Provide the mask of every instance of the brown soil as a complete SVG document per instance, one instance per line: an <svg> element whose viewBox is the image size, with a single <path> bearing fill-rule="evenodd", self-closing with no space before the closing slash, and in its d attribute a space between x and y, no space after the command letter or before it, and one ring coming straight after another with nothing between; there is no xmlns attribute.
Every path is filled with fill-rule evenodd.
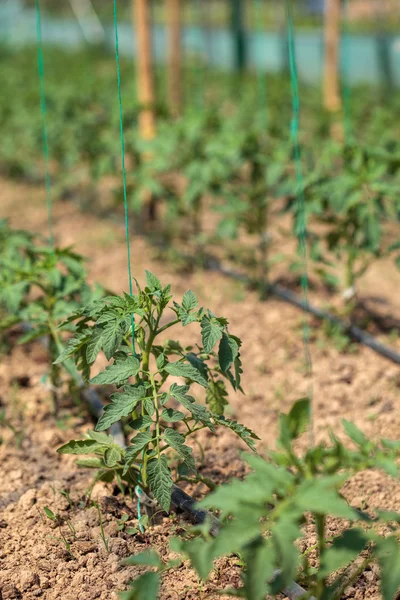
<svg viewBox="0 0 400 600"><path fill-rule="evenodd" d="M79 507L94 479L91 471L76 468L74 457L56 454L56 448L65 441L78 437L93 425L82 409L64 406L57 420L52 416L50 394L40 380L46 369L46 354L36 343L26 347L12 346L2 357L0 368L0 404L18 434L2 427L0 498L0 596L1 600L42 598L53 600L117 599L117 592L123 590L140 569L121 565L121 559L152 546L167 558L169 539L188 526L178 515L167 518L144 534L132 535L117 530L117 519L128 513L130 526L137 524L136 505L118 494L112 485L96 483L91 497L98 501L109 546L108 553L102 540L97 508ZM198 296L201 303L229 319L231 330L243 339L244 388L246 396L230 394L231 414L256 432L261 438L261 448L274 446L278 413L289 409L293 401L309 392L311 380L305 373L301 326L304 318L297 310L274 299L261 304L257 294L215 273L193 272L182 276L168 264L154 260L154 252L146 241L139 237L132 243L132 264L135 275L142 281L145 268L154 271L163 282L171 282L174 293L181 295L190 287ZM400 439L400 369L367 348L357 346L349 353L341 353L319 331L311 339L315 434L317 441L324 439L330 427L339 433L341 418L353 420L368 436ZM117 292L127 288L126 254L123 227L79 212L73 204L58 202L54 208L55 235L59 244L74 244L77 250L89 257L90 277ZM216 589L239 584L239 568L234 559L221 559L209 582L202 584L186 564L164 576L161 599L217 599ZM2 215L10 217L12 225L46 233L47 219L43 191L2 181ZM242 444L227 430L216 436L210 433L199 436L207 460L201 472L219 482L243 476L245 469L241 458ZM377 506L392 510L400 508L400 485L376 472L360 475L346 486L346 496L357 507L365 500L371 508ZM369 271L362 284L361 292L375 308L400 319L400 304L397 292L400 277L389 262L383 261ZM374 568L366 571L346 594L348 598L380 599L378 584L379 574ZM61 529L71 543L70 553L59 540L60 534L43 512L45 505L70 522L75 531L74 537L65 524ZM321 306L330 300L324 291L312 293L312 300ZM206 488L201 485L187 489L196 496L204 495ZM314 532L310 529L303 547L313 545ZM333 535L340 525L332 520L329 533ZM391 338L390 343L400 351L400 340ZM72 506L61 492L69 490ZM384 306L377 302L376 295L385 300Z"/></svg>

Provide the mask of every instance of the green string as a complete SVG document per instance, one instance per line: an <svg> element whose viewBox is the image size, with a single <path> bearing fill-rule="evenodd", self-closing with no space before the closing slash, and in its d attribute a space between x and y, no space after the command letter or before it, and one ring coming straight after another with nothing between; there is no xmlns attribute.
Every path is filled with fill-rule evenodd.
<svg viewBox="0 0 400 600"><path fill-rule="evenodd" d="M117 16L117 0L114 0L114 19L115 41L115 50L117 77L119 112L120 133L121 153L121 162L123 178L124 220L125 218L125 234L127 250L129 292L132 297L133 294L133 287L131 269L131 257L129 233L129 218L127 196L127 179L125 163L125 144L123 124L123 112L121 86L121 79L119 55L118 21ZM132 348L136 355L134 342L135 334L135 327L134 314L131 312ZM138 498L138 512L139 530L143 533L144 529L141 523L141 507L140 498ZM141 478L139 473L139 484Z"/></svg>
<svg viewBox="0 0 400 600"><path fill-rule="evenodd" d="M303 174L299 136L300 109L299 86L296 59L294 35L294 30L291 0L286 0L286 14L288 41L289 64L291 85L292 101L291 138L293 144L294 158L296 170L296 178L297 196L295 212L295 232L298 239L299 251L303 264L303 271L301 277L301 285L305 308L309 307L308 294L309 290L308 269L307 238L307 230ZM303 325L303 339L306 367L308 376L312 378L312 362L309 344L309 326L307 317L305 317ZM313 445L313 428L311 425L310 430L310 441ZM312 383L310 383L310 400L312 403Z"/></svg>
<svg viewBox="0 0 400 600"><path fill-rule="evenodd" d="M123 192L124 208L125 232L127 251L128 272L129 290L130 295L133 296L133 287L131 269L131 255L129 233L129 220L127 196L127 179L125 163L125 145L123 125L123 112L121 88L121 79L119 55L118 21L117 18L117 0L114 0L114 19L115 41L115 50L117 77L119 112L120 133L121 153L121 160L123 179ZM135 327L134 316L132 312L131 316L132 342L133 353L135 351L134 341L135 331Z"/></svg>
<svg viewBox="0 0 400 600"><path fill-rule="evenodd" d="M343 29L344 33L343 40L343 52L341 60L341 69L343 81L343 96L345 140L347 146L349 144L351 136L351 96L349 76L350 74L350 64L349 60L350 52L350 40L348 24L348 0L344 0L343 11L343 23L344 21Z"/></svg>
<svg viewBox="0 0 400 600"><path fill-rule="evenodd" d="M36 23L37 45L38 54L37 58L40 89L40 106L42 118L42 128L43 152L45 163L45 173L46 199L48 219L49 239L49 244L54 249L53 221L52 208L50 170L50 163L48 137L47 122L47 110L44 80L44 68L43 49L42 38L41 15L39 0L35 0Z"/></svg>

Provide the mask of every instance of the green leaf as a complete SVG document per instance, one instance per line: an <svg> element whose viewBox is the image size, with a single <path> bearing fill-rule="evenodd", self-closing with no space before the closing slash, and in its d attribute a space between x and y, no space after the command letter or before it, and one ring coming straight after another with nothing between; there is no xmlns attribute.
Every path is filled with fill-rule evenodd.
<svg viewBox="0 0 400 600"><path fill-rule="evenodd" d="M107 467L111 468L116 466L115 465L122 459L121 450L114 446L112 447L107 449L104 455L104 461Z"/></svg>
<svg viewBox="0 0 400 600"><path fill-rule="evenodd" d="M353 423L344 419L343 418L342 423L346 433L351 440L358 446L363 450L367 450L371 443L368 439L358 427Z"/></svg>
<svg viewBox="0 0 400 600"><path fill-rule="evenodd" d="M153 274L147 270L145 270L146 278L146 283L150 290L154 291L154 290L158 291L162 291L162 287L161 283L157 277Z"/></svg>
<svg viewBox="0 0 400 600"><path fill-rule="evenodd" d="M211 352L218 340L220 340L222 336L223 332L223 328L218 321L208 319L207 317L203 317L201 321L201 326L202 340L204 351L208 353Z"/></svg>
<svg viewBox="0 0 400 600"><path fill-rule="evenodd" d="M151 417L147 415L142 415L144 416L141 416L129 423L130 427L135 430L139 430L146 429L152 425L153 421Z"/></svg>
<svg viewBox="0 0 400 600"><path fill-rule="evenodd" d="M194 460L192 454L192 449L185 445L185 437L175 430L170 428L165 428L163 435L164 439L167 445L173 448L183 459L190 470L195 470L195 465Z"/></svg>
<svg viewBox="0 0 400 600"><path fill-rule="evenodd" d="M90 332L86 330L85 332L79 333L75 336L69 340L66 346L58 357L54 362L54 364L58 364L63 362L73 354L77 352L81 346L83 346L90 337Z"/></svg>
<svg viewBox="0 0 400 600"><path fill-rule="evenodd" d="M111 365L106 367L106 369L90 380L91 383L100 384L121 384L127 381L131 377L136 376L140 369L140 364L138 359L132 356L125 359L116 361Z"/></svg>
<svg viewBox="0 0 400 600"><path fill-rule="evenodd" d="M198 301L194 293L190 290L188 290L184 295L182 301L182 305L183 309L187 312L189 312L195 308L198 304Z"/></svg>
<svg viewBox="0 0 400 600"><path fill-rule="evenodd" d="M140 565L158 568L162 568L163 564L157 552L149 550L135 555L133 555L123 560L122 563L124 565Z"/></svg>
<svg viewBox="0 0 400 600"><path fill-rule="evenodd" d="M164 365L166 361L166 359L163 353L162 353L157 357L156 361L157 369L161 370Z"/></svg>
<svg viewBox="0 0 400 600"><path fill-rule="evenodd" d="M174 363L170 363L165 366L164 370L171 375L184 377L193 381L201 385L206 388L208 387L208 382L195 367L190 364L186 364L179 361Z"/></svg>
<svg viewBox="0 0 400 600"><path fill-rule="evenodd" d="M163 410L161 414L161 419L165 421L170 423L182 421L185 417L185 414L179 411L175 410L171 408L163 409Z"/></svg>
<svg viewBox="0 0 400 600"><path fill-rule="evenodd" d="M94 440L88 439L90 440L72 440L57 449L57 452L61 454L90 454L99 450L103 450L107 446Z"/></svg>
<svg viewBox="0 0 400 600"><path fill-rule="evenodd" d="M268 581L273 578L274 572L274 555L273 548L264 541L261 536L248 544L243 552L243 557L246 564L246 569L243 576L244 582L245 597L255 600L265 600L268 589Z"/></svg>
<svg viewBox="0 0 400 600"><path fill-rule="evenodd" d="M307 430L310 422L310 401L308 398L304 398L297 401L287 415L283 414L280 415L280 436L279 441L285 448L289 447L292 441L298 438L300 434Z"/></svg>
<svg viewBox="0 0 400 600"><path fill-rule="evenodd" d="M150 488L154 496L167 513L170 509L172 481L170 470L168 466L167 458L164 454L158 459L153 459L148 462L147 467L147 477Z"/></svg>
<svg viewBox="0 0 400 600"><path fill-rule="evenodd" d="M56 520L56 516L46 505L43 509L45 513L48 518L54 521Z"/></svg>
<svg viewBox="0 0 400 600"><path fill-rule="evenodd" d="M136 436L131 439L131 444L126 450L126 454L125 456L127 464L133 461L140 451L141 452L147 446L152 442L153 437L151 433L146 431L147 432L140 432L136 434Z"/></svg>
<svg viewBox="0 0 400 600"><path fill-rule="evenodd" d="M112 394L110 403L104 407L103 412L98 421L96 427L96 431L104 431L123 417L129 416L133 411L137 405L145 395L145 390L143 386L136 387L132 386L125 386L123 392L119 392Z"/></svg>
<svg viewBox="0 0 400 600"><path fill-rule="evenodd" d="M376 553L378 557L381 573L380 584L383 600L393 600L398 597L397 595L400 589L400 545L398 541L395 537L387 537L376 542L377 548Z"/></svg>
<svg viewBox="0 0 400 600"><path fill-rule="evenodd" d="M189 386L179 386L175 384L172 384L169 393L185 408L189 411L196 422L200 422L207 426L212 432L216 431L210 418L211 415L204 406L195 403L193 398L185 393L189 390Z"/></svg>
<svg viewBox="0 0 400 600"><path fill-rule="evenodd" d="M96 327L92 332L91 338L89 340L87 344L86 351L86 359L89 364L93 363L97 357L97 356L101 349L102 343L102 329Z"/></svg>
<svg viewBox="0 0 400 600"><path fill-rule="evenodd" d="M233 337L223 333L219 346L219 363L222 370L225 374L227 372L234 362L238 355L239 350L239 346Z"/></svg>
<svg viewBox="0 0 400 600"><path fill-rule="evenodd" d="M120 323L116 320L108 322L104 328L101 338L102 347L107 359L110 360L119 347L122 337L122 332L120 328Z"/></svg>
<svg viewBox="0 0 400 600"><path fill-rule="evenodd" d="M317 480L306 480L301 483L298 488L294 500L295 504L303 511L309 511L317 514L337 516L352 520L357 519L357 514L339 494L336 488L343 479L333 476ZM320 501L323 497L323 502Z"/></svg>
<svg viewBox="0 0 400 600"><path fill-rule="evenodd" d="M318 575L321 578L325 577L345 566L357 558L364 548L368 541L367 537L362 529L354 528L344 531L340 537L335 538L331 546L324 552L321 566Z"/></svg>
<svg viewBox="0 0 400 600"><path fill-rule="evenodd" d="M156 600L158 599L160 584L160 574L153 572L148 572L136 578L133 583L130 584L130 590L124 592L120 592L119 596L121 600Z"/></svg>
<svg viewBox="0 0 400 600"><path fill-rule="evenodd" d="M224 407L229 404L226 399L228 395L226 389L224 382L221 380L214 381L210 380L208 388L206 394L206 403L209 405L211 412L220 416L224 414Z"/></svg>
<svg viewBox="0 0 400 600"><path fill-rule="evenodd" d="M224 418L216 415L215 418L218 424L230 429L240 437L246 444L251 450L256 451L255 445L253 441L254 439L258 440L260 439L253 431L241 424L236 421Z"/></svg>

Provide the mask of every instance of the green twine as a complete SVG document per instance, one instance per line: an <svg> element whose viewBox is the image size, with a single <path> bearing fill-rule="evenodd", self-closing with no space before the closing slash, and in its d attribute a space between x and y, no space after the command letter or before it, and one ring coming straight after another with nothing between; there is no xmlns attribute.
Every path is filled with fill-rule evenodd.
<svg viewBox="0 0 400 600"><path fill-rule="evenodd" d="M341 70L343 81L343 94L344 122L345 140L347 146L350 142L351 134L351 105L350 76L350 65L349 61L350 51L350 39L348 25L348 0L344 0L343 11L343 16L344 24L343 29L344 33L343 40L343 53L341 59Z"/></svg>
<svg viewBox="0 0 400 600"><path fill-rule="evenodd" d="M300 105L298 75L297 70L295 49L293 20L291 0L286 0L286 16L287 22L288 44L289 64L291 85L292 101L291 139L293 144L294 158L296 170L297 198L295 213L295 233L298 238L299 247L299 251L303 264L303 271L301 277L301 284L305 308L309 306L308 295L309 286L308 275L307 234L306 212L305 205L304 184L299 137ZM305 317L303 327L303 340L307 372L310 377L312 376L312 362L309 344L309 327L307 318ZM312 427L310 427L310 440L313 444L313 434ZM310 400L312 400L312 382L310 385Z"/></svg>
<svg viewBox="0 0 400 600"><path fill-rule="evenodd" d="M43 48L42 39L41 14L39 0L35 0L36 23L37 45L38 54L37 58L40 89L40 106L42 118L42 128L43 152L45 163L45 173L46 199L48 219L49 239L49 243L52 248L54 247L53 222L51 190L50 167L49 146L48 141L47 118L47 110L44 81L44 69Z"/></svg>
<svg viewBox="0 0 400 600"><path fill-rule="evenodd" d="M127 196L127 179L125 163L125 144L123 124L123 112L121 86L121 79L119 55L118 21L117 16L117 0L113 0L114 4L114 19L115 41L115 50L117 77L118 98L119 108L120 135L121 151L121 162L123 178L123 193L124 207L125 233L127 252L128 272L129 290L131 297L133 294L133 287L131 269L131 257L129 233L129 218ZM135 347L134 343L135 331L134 313L131 313L132 343L132 349L135 354ZM139 530L143 533L144 529L141 523L141 507L140 498L138 498L138 510ZM139 475L139 483L140 481L140 473Z"/></svg>
<svg viewBox="0 0 400 600"><path fill-rule="evenodd" d="M114 0L114 19L115 41L115 50L117 77L119 112L120 132L121 154L121 160L123 179L123 194L124 208L125 232L127 251L128 272L129 290L130 295L133 296L133 287L131 269L131 255L129 233L129 220L127 196L127 179L125 163L125 145L123 125L123 112L121 88L121 80L119 54L118 22L117 19L117 0ZM132 338L132 344L133 352L135 352L134 340L135 328L134 316L132 312L131 316Z"/></svg>

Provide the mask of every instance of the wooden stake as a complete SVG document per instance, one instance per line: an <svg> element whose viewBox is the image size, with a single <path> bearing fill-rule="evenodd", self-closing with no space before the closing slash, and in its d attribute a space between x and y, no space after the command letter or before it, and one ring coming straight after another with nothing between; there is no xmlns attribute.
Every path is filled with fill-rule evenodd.
<svg viewBox="0 0 400 600"><path fill-rule="evenodd" d="M132 0L132 9L133 19L136 35L137 92L139 101L142 107L139 117L139 131L143 139L151 139L155 136L156 128L154 109L155 96L154 91L153 62L152 58L151 25L150 0Z"/></svg>
<svg viewBox="0 0 400 600"><path fill-rule="evenodd" d="M166 4L168 28L168 89L169 103L172 114L177 117L180 114L182 106L182 80L181 76L182 72L181 34L181 0L167 0Z"/></svg>
<svg viewBox="0 0 400 600"><path fill-rule="evenodd" d="M341 108L341 102L339 78L339 62L340 40L340 0L326 0L325 19L325 54L324 77L324 106L330 112L338 112Z"/></svg>

